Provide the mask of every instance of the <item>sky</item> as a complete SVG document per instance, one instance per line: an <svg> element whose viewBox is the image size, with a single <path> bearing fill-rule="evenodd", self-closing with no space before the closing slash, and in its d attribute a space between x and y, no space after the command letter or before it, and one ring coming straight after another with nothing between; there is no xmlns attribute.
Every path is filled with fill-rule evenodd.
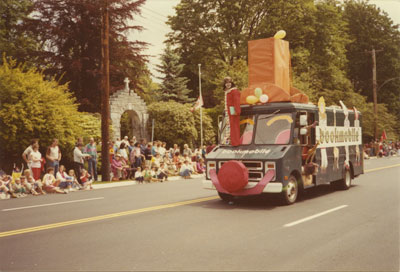
<svg viewBox="0 0 400 272"><path fill-rule="evenodd" d="M135 32L130 34L129 37L132 40L137 40L149 43L148 49L143 53L149 56L149 69L155 76L159 75L155 70L156 65L160 63L159 57L163 52L164 46L164 41L166 38L166 34L172 30L164 23L167 21L167 17L175 14L174 8L181 0L147 0L145 4L142 7L142 16L134 20L136 25L141 25L146 28L141 32ZM400 0L370 0L369 3L374 4L384 11L388 13L389 17L393 20L395 24L400 24ZM159 82L159 79L153 78L154 81Z"/></svg>

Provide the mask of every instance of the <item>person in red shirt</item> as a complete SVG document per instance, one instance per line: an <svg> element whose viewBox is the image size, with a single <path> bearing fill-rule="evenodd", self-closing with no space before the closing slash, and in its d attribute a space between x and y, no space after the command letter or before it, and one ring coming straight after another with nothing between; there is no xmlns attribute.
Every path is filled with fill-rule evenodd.
<svg viewBox="0 0 400 272"><path fill-rule="evenodd" d="M226 77L224 80L225 104L225 112L226 116L229 116L230 136L230 142L232 146L236 146L240 145L240 115L241 111L240 106L240 91L238 90L230 77Z"/></svg>

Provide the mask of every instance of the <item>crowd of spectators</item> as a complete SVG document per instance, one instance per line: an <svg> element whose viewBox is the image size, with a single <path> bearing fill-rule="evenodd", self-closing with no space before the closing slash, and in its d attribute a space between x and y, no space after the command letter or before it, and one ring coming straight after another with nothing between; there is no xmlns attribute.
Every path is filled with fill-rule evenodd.
<svg viewBox="0 0 400 272"><path fill-rule="evenodd" d="M26 169L14 167L12 175L8 175L0 170L0 198L18 198L31 194L35 196L48 193L60 193L65 194L73 191L85 189L92 189L92 183L98 180L97 169L98 151L96 143L92 137L85 146L82 138L78 138L73 153L73 169L67 170L64 165L60 164L62 154L58 144L58 140L54 139L51 145L47 147L45 154L41 154L39 150L39 139L33 139L30 145L24 150L22 157L26 164ZM167 150L165 142L157 141L147 143L146 138L137 143L135 136L130 141L126 135L122 141L118 139L110 143L110 164L112 181L123 180L135 180L139 183L165 181L171 176L180 176L189 180L193 174L202 174L205 170L204 158L206 152L205 147L192 150L186 143L181 151L177 144Z"/></svg>
<svg viewBox="0 0 400 272"><path fill-rule="evenodd" d="M192 174L202 174L205 170L204 157L206 152L205 147L201 148L190 149L186 143L181 151L176 143L168 149L166 143L161 141L147 142L145 138L138 142L134 136L130 141L126 135L122 141L118 139L109 145L110 151L110 157L112 176L112 181L129 179L134 180L140 183L147 182L163 181L167 180L169 176L180 176L186 179L190 179Z"/></svg>
<svg viewBox="0 0 400 272"><path fill-rule="evenodd" d="M364 144L364 157L365 159L369 159L371 157L375 157L379 158L393 156L395 155L400 156L400 141L395 142L391 141L387 141L381 140L382 141L374 140L376 141L371 141L368 143Z"/></svg>

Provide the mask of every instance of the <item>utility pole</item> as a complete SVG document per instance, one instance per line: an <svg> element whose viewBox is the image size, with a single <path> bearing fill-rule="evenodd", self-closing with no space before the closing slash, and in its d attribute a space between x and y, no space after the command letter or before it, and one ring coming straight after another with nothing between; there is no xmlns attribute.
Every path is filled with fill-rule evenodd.
<svg viewBox="0 0 400 272"><path fill-rule="evenodd" d="M202 116L202 106L201 104L200 110L200 135L201 139L200 146L200 150L203 146L203 133ZM202 103L203 100L202 99L201 81L201 64L198 64L199 72L199 95L200 103Z"/></svg>
<svg viewBox="0 0 400 272"><path fill-rule="evenodd" d="M374 48L373 48L371 53L372 57L372 81L373 93L374 111L374 136L376 140L378 136L377 127L377 115L378 117L377 108L377 90L376 71L376 53Z"/></svg>
<svg viewBox="0 0 400 272"><path fill-rule="evenodd" d="M378 139L377 120L378 115L377 106L377 87L376 68L376 52L379 52L383 50L375 50L373 47L372 51L366 51L366 52L371 54L372 58L372 81L373 93L374 113L374 135L375 139Z"/></svg>
<svg viewBox="0 0 400 272"><path fill-rule="evenodd" d="M109 73L109 23L108 4L108 0L103 0L104 2L103 10L102 15L102 41L101 39L102 47L102 93L101 116L102 145L102 164L101 169L102 177L102 181L110 181L110 171L109 148L109 120L110 116L109 95L110 90Z"/></svg>

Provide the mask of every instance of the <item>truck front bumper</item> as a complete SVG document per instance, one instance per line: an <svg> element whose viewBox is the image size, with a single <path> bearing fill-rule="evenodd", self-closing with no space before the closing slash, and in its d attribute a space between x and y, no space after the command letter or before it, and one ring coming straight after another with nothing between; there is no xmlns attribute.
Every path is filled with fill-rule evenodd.
<svg viewBox="0 0 400 272"><path fill-rule="evenodd" d="M282 192L283 187L282 183L278 182L270 182L273 178L275 174L275 171L269 170L264 177L264 179L259 182L250 182L241 190L237 192L228 192L219 185L218 177L213 170L214 174L210 172L210 176L212 180L203 180L203 188L206 189L218 190L219 192L234 195L254 195L262 193L278 193Z"/></svg>

